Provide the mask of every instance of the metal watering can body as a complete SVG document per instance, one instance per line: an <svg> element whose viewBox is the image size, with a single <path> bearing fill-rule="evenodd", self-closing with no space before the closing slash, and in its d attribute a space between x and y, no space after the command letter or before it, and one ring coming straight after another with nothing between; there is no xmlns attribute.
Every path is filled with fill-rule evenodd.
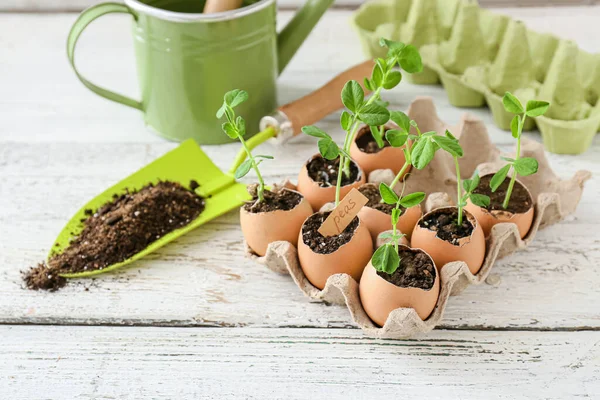
<svg viewBox="0 0 600 400"><path fill-rule="evenodd" d="M171 140L180 141L191 138L202 144L219 144L231 141L221 130L221 123L215 115L222 102L224 93L235 88L246 89L252 96L238 111L246 118L249 132L256 133L262 117L274 111L277 105L276 92L276 78L286 66L333 0L309 0L280 33L276 32L276 0L262 0L246 7L222 13L202 14L204 0L125 0L125 4L115 3L102 3L83 12L73 26L68 38L67 51L71 64L80 80L91 90L102 97L142 110L147 125L159 135ZM78 38L88 24L101 16L110 13L128 13L134 17L133 32L138 74L142 96L140 102L93 84L81 75L75 67L74 52Z"/></svg>

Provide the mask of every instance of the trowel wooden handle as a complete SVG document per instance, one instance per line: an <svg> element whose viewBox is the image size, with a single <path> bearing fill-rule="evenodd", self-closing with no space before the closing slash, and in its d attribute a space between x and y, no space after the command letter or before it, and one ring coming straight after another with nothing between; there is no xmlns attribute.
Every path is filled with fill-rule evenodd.
<svg viewBox="0 0 600 400"><path fill-rule="evenodd" d="M362 87L365 77L370 77L374 64L374 60L369 60L355 66L339 74L325 85L319 89L289 104L283 106L278 109L290 120L294 136L300 133L303 126L312 124L322 119L326 116L342 108L341 92L347 81L354 80L358 81Z"/></svg>
<svg viewBox="0 0 600 400"><path fill-rule="evenodd" d="M204 9L204 13L214 13L227 11L232 10L239 8L242 4L243 0L207 0Z"/></svg>

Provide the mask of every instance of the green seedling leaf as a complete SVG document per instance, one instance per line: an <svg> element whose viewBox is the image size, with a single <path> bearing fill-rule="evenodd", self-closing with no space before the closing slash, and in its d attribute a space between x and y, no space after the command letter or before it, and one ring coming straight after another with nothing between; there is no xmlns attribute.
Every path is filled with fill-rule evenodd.
<svg viewBox="0 0 600 400"><path fill-rule="evenodd" d="M340 153L340 150L337 144L330 138L323 138L318 141L318 148L321 155L326 159L330 160L334 160L338 158Z"/></svg>
<svg viewBox="0 0 600 400"><path fill-rule="evenodd" d="M384 107L380 105L375 103L371 103L360 110L359 115L360 120L370 126L378 126L386 124L389 121L390 115L389 111Z"/></svg>
<svg viewBox="0 0 600 400"><path fill-rule="evenodd" d="M518 138L520 135L520 126L521 120L519 116L515 115L512 120L510 126L511 131L513 138Z"/></svg>
<svg viewBox="0 0 600 400"><path fill-rule="evenodd" d="M474 183L472 179L464 179L462 183L464 191L467 192L471 192L476 188L476 184L475 186Z"/></svg>
<svg viewBox="0 0 600 400"><path fill-rule="evenodd" d="M410 133L411 122L409 117L404 113L400 111L391 111L390 114L390 118L394 123L398 125L398 127L405 131L406 133Z"/></svg>
<svg viewBox="0 0 600 400"><path fill-rule="evenodd" d="M222 124L222 130L232 139L237 139L238 137L238 132L236 128L233 124L229 122L226 122Z"/></svg>
<svg viewBox="0 0 600 400"><path fill-rule="evenodd" d="M373 255L372 260L372 264L376 270L392 275L396 271L399 266L400 260L399 256L393 244L387 244L378 248Z"/></svg>
<svg viewBox="0 0 600 400"><path fill-rule="evenodd" d="M529 157L524 157L517 160L513 163L513 167L518 174L522 176L526 176L531 175L536 173L538 169L538 163L536 159Z"/></svg>
<svg viewBox="0 0 600 400"><path fill-rule="evenodd" d="M457 140L446 137L436 135L431 137L442 149L449 153L454 157L463 157L463 150Z"/></svg>
<svg viewBox="0 0 600 400"><path fill-rule="evenodd" d="M474 193L469 196L472 203L480 207L485 207L489 206L490 202L490 198L486 195L478 194L474 194Z"/></svg>
<svg viewBox="0 0 600 400"><path fill-rule="evenodd" d="M383 148L384 146L383 137L382 139L381 133L378 126L370 126L371 133L377 144L379 148Z"/></svg>
<svg viewBox="0 0 600 400"><path fill-rule="evenodd" d="M495 192L505 180L508 173L511 167L510 163L496 172L490 181L490 187L492 190L492 192Z"/></svg>
<svg viewBox="0 0 600 400"><path fill-rule="evenodd" d="M397 50L401 50L405 47L405 43L389 40L384 38L380 38L379 44L383 47L388 47L386 48Z"/></svg>
<svg viewBox="0 0 600 400"><path fill-rule="evenodd" d="M424 200L426 196L424 192L415 192L403 197L400 201L400 205L406 208L409 208L415 206L419 204Z"/></svg>
<svg viewBox="0 0 600 400"><path fill-rule="evenodd" d="M345 84L341 94L342 102L347 109L354 113L356 113L362 106L364 102L364 92L362 88L358 82L353 79Z"/></svg>
<svg viewBox="0 0 600 400"><path fill-rule="evenodd" d="M506 92L504 96L503 97L503 104L506 111L510 113L517 114L522 114L524 111L523 107L519 100L512 94L510 92Z"/></svg>
<svg viewBox="0 0 600 400"><path fill-rule="evenodd" d="M233 108L246 101L249 97L248 93L244 90L236 89L233 90L228 92L224 95L224 100L226 104Z"/></svg>
<svg viewBox="0 0 600 400"><path fill-rule="evenodd" d="M417 121L411 120L410 121L410 125L416 128L418 127L417 123L415 122Z"/></svg>
<svg viewBox="0 0 600 400"><path fill-rule="evenodd" d="M400 54L399 63L402 69L409 73L416 73L421 72L423 68L422 61L420 54L416 47L412 45L407 45L402 49Z"/></svg>
<svg viewBox="0 0 600 400"><path fill-rule="evenodd" d="M340 124L342 128L346 131L348 131L351 129L352 117L347 111L343 111L340 118Z"/></svg>
<svg viewBox="0 0 600 400"><path fill-rule="evenodd" d="M374 86L372 82L366 77L364 79L364 85L367 90L372 91L374 90Z"/></svg>
<svg viewBox="0 0 600 400"><path fill-rule="evenodd" d="M388 130L385 135L387 141L389 142L392 147L399 147L403 146L406 142L408 138L408 134L399 130Z"/></svg>
<svg viewBox="0 0 600 400"><path fill-rule="evenodd" d="M392 211L391 217L392 221L392 226L396 226L399 220L399 218L401 214L401 210L398 208L394 208Z"/></svg>
<svg viewBox="0 0 600 400"><path fill-rule="evenodd" d="M252 160L250 159L246 159L236 170L234 175L235 179L240 179L247 175L250 170L252 167Z"/></svg>
<svg viewBox="0 0 600 400"><path fill-rule="evenodd" d="M377 64L374 66L371 79L374 85L375 88L380 87L383 85L383 81L384 73L382 69L382 67L378 60Z"/></svg>
<svg viewBox="0 0 600 400"><path fill-rule="evenodd" d="M218 110L216 114L216 117L220 119L225 114L227 106L224 103Z"/></svg>
<svg viewBox="0 0 600 400"><path fill-rule="evenodd" d="M513 158L501 156L500 158L505 161L506 161L511 164L515 162L515 159Z"/></svg>
<svg viewBox="0 0 600 400"><path fill-rule="evenodd" d="M401 81L402 77L402 74L398 71L390 71L385 77L383 84L384 89L388 90L392 89L398 85Z"/></svg>
<svg viewBox="0 0 600 400"><path fill-rule="evenodd" d="M302 128L302 132L307 135L319 138L326 139L331 139L331 138L327 133L320 129L314 126L305 126L303 127Z"/></svg>
<svg viewBox="0 0 600 400"><path fill-rule="evenodd" d="M397 236L392 233L392 232L387 231L380 234L379 233L379 238L384 239L393 239Z"/></svg>
<svg viewBox="0 0 600 400"><path fill-rule="evenodd" d="M526 109L526 115L530 117L538 117L542 115L547 111L549 107L549 103L544 101L532 100L531 100L527 102Z"/></svg>
<svg viewBox="0 0 600 400"><path fill-rule="evenodd" d="M448 130L445 131L445 136L450 139L458 142L458 139Z"/></svg>
<svg viewBox="0 0 600 400"><path fill-rule="evenodd" d="M379 191L383 201L387 204L390 205L394 205L398 202L399 198L397 194L386 184L382 182L381 182L379 186Z"/></svg>
<svg viewBox="0 0 600 400"><path fill-rule="evenodd" d="M426 167L430 163L433 158L435 154L435 147L433 143L427 138L423 138L422 140L417 141L416 145L412 149L411 157L412 163L414 167L420 170Z"/></svg>
<svg viewBox="0 0 600 400"><path fill-rule="evenodd" d="M236 119L236 125L238 133L238 134L240 137L244 137L246 133L246 127L245 120L240 116L239 115Z"/></svg>

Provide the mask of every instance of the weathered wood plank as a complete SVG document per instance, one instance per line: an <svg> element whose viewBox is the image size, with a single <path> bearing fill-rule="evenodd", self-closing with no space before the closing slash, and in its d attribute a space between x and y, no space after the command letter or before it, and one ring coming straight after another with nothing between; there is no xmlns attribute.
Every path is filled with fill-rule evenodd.
<svg viewBox="0 0 600 400"><path fill-rule="evenodd" d="M136 399L141 398L304 399L317 393L331 399L368 399L390 397L440 399L456 398L467 399L541 399L592 398L600 392L600 332L558 333L552 332L433 332L428 338L403 341L366 340L359 332L337 329L209 329L72 327L0 327L0 397L7 399Z"/></svg>

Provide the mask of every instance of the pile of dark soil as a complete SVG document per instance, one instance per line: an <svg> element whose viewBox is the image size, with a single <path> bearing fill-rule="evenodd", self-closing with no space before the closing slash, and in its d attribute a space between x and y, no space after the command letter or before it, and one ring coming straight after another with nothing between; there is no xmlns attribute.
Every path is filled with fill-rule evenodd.
<svg viewBox="0 0 600 400"><path fill-rule="evenodd" d="M380 148L373 136L371 132L370 127L364 125L359 131L357 135L356 144L360 151L370 154L375 154L383 150L383 148L391 146L389 142L383 137L384 147ZM385 128L384 131L384 135L389 129Z"/></svg>
<svg viewBox="0 0 600 400"><path fill-rule="evenodd" d="M337 182L339 165L339 158L332 160L328 160L319 155L312 158L307 164L307 169L309 177L319 184L320 187L325 187L336 186ZM360 180L360 173L357 166L354 162L350 162L350 176L348 177L344 175L342 177L342 186L349 185Z"/></svg>
<svg viewBox="0 0 600 400"><path fill-rule="evenodd" d="M290 190L284 189L274 192L267 190L264 191L264 201L258 202L258 197L257 192L258 184L248 185L248 191L253 198L253 200L245 204L244 208L247 212L254 213L268 212L277 210L286 211L294 209L302 200L302 195L296 192Z"/></svg>
<svg viewBox="0 0 600 400"><path fill-rule="evenodd" d="M185 226L197 217L206 208L204 199L177 183L171 182L160 182L155 185L150 184L137 191L113 196L113 200L105 204L95 211L86 209L87 218L82 221L84 226L82 231L62 253L52 256L47 265L41 264L25 273L24 278L27 287L31 289L40 289L55 290L65 285L65 280L58 275L62 274L98 270L123 261L144 249L153 242L172 231Z"/></svg>
<svg viewBox="0 0 600 400"><path fill-rule="evenodd" d="M504 209L503 204L510 180L510 178L506 178L499 188L493 193L489 185L492 175L481 177L478 187L474 191L474 193L486 195L490 197L490 204L486 209L490 211L495 210L506 210L512 213L523 213L529 210L533 204L533 200L526 189L520 183L516 181L511 194L508 208Z"/></svg>
<svg viewBox="0 0 600 400"><path fill-rule="evenodd" d="M390 205L381 202L381 196L378 187L374 185L368 184L360 187L359 190L362 194L366 196L369 200L365 206L381 211L391 216L392 211L395 207L394 205ZM403 214L406 209L404 207L400 207Z"/></svg>
<svg viewBox="0 0 600 400"><path fill-rule="evenodd" d="M437 271L434 265L429 257L419 249L410 249L406 247L399 247L398 253L401 259L398 269L391 275L381 271L376 271L379 276L389 282L399 287L411 287L429 290L433 287Z"/></svg>
<svg viewBox="0 0 600 400"><path fill-rule="evenodd" d="M312 249L315 253L324 254L329 254L334 252L351 240L359 224L359 220L356 216L340 235L325 237L317 231L331 212L325 212L323 213L315 213L305 221L302 231L303 242Z"/></svg>
<svg viewBox="0 0 600 400"><path fill-rule="evenodd" d="M458 210L455 208L444 208L434 211L420 221L419 226L437 232L436 236L443 240L447 241L454 245L459 245L459 238L469 237L472 233L474 229L473 225L468 220L465 212L463 210L463 220L461 225L457 225L458 219Z"/></svg>

